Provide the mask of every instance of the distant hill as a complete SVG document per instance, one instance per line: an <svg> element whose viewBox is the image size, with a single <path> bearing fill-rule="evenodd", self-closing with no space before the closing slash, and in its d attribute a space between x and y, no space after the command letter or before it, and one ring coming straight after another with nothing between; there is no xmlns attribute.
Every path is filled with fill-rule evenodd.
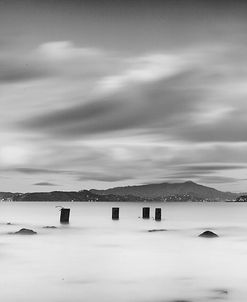
<svg viewBox="0 0 247 302"><path fill-rule="evenodd" d="M97 202L106 201L153 201L194 201L194 202L206 200L210 201L227 200L247 201L247 197L245 195L241 200L236 198L242 194L236 194L228 192L222 192L210 187L197 184L191 181L188 181L183 183L169 183L153 184L134 186L118 187L105 190L96 190L64 191L40 192L22 193L0 192L0 200L12 201L88 201L99 201Z"/></svg>
<svg viewBox="0 0 247 302"><path fill-rule="evenodd" d="M13 198L16 193L6 192L0 192L0 200L6 200L10 198L11 200Z"/></svg>
<svg viewBox="0 0 247 302"><path fill-rule="evenodd" d="M103 195L96 194L87 190L83 190L79 191L61 191L43 192L39 192L16 194L13 197L13 201L80 201L84 202L91 201L99 201L97 202L104 201L144 201L144 198L137 196L132 196L128 195L124 196L119 196L111 194Z"/></svg>
<svg viewBox="0 0 247 302"><path fill-rule="evenodd" d="M91 192L100 195L104 195L111 194L123 196L128 195L139 196L145 198L163 198L169 200L169 196L180 196L178 197L189 195L193 198L199 199L218 200L232 200L237 198L238 194L227 192L222 192L210 187L205 186L197 184L191 181L189 181L182 183L168 183L152 184L133 186L117 187L104 190L98 190L92 189Z"/></svg>

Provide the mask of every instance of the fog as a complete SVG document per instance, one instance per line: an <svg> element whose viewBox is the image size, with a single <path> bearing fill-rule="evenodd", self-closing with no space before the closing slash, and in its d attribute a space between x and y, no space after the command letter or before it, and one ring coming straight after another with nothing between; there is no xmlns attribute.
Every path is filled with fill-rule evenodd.
<svg viewBox="0 0 247 302"><path fill-rule="evenodd" d="M247 208L246 204L220 203L187 203L151 204L151 216L156 206L162 207L163 220L157 223L153 218L146 220L140 219L143 203L119 203L120 211L120 220L111 221L111 208L117 204L113 203L0 203L0 279L0 299L6 302L43 301L50 302L85 301L89 302L102 301L108 302L115 301L168 301L212 301L216 299L231 301L246 301L247 255ZM70 224L60 226L58 205L71 207ZM218 234L219 238L212 239L198 238L199 234L208 228ZM38 235L17 235L8 233L17 231L23 227L33 229ZM147 232L154 229L164 229L167 231ZM57 226L53 229L47 229L43 226Z"/></svg>

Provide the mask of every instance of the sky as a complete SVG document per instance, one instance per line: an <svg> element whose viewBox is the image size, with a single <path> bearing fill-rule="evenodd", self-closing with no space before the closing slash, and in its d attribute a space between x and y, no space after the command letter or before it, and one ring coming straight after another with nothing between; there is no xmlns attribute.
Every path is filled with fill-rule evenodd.
<svg viewBox="0 0 247 302"><path fill-rule="evenodd" d="M107 0L69 1L0 0L0 191L28 192L32 191L75 190L155 183L193 181L225 191L247 192L247 4L243 1L141 0L131 1Z"/></svg>

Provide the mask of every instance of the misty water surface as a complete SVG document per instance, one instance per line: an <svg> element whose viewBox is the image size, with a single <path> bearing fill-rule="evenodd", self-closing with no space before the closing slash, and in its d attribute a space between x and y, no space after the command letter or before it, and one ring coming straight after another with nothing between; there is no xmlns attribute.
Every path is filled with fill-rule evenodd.
<svg viewBox="0 0 247 302"><path fill-rule="evenodd" d="M0 300L6 302L27 302L32 301L41 302L77 302L81 301L92 302L131 301L140 302L211 301L246 301L247 293L247 205L230 203L184 203L151 204L151 215L156 206L162 207L163 220L158 222L140 219L143 203L119 203L120 211L120 221L111 221L111 208L117 203L32 203L0 203ZM71 207L71 220L69 225L60 225L58 205ZM14 232L24 227L34 229L39 234L30 236L12 235L8 232ZM217 233L221 237L214 239L205 239L196 237L207 228ZM154 229L164 229L167 231L155 232L147 232ZM44 226L55 226L58 228L50 229L44 228Z"/></svg>

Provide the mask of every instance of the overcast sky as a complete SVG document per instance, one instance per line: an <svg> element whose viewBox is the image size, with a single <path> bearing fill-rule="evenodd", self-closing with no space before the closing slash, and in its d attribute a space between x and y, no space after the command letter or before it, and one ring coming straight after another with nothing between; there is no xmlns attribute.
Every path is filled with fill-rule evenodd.
<svg viewBox="0 0 247 302"><path fill-rule="evenodd" d="M104 188L130 184L143 184L157 182L178 182L190 180L226 191L247 191L247 5L242 1L188 1L184 0L160 1L120 1L116 0L64 1L0 0L0 184L0 191L21 191L76 190L90 188Z"/></svg>

